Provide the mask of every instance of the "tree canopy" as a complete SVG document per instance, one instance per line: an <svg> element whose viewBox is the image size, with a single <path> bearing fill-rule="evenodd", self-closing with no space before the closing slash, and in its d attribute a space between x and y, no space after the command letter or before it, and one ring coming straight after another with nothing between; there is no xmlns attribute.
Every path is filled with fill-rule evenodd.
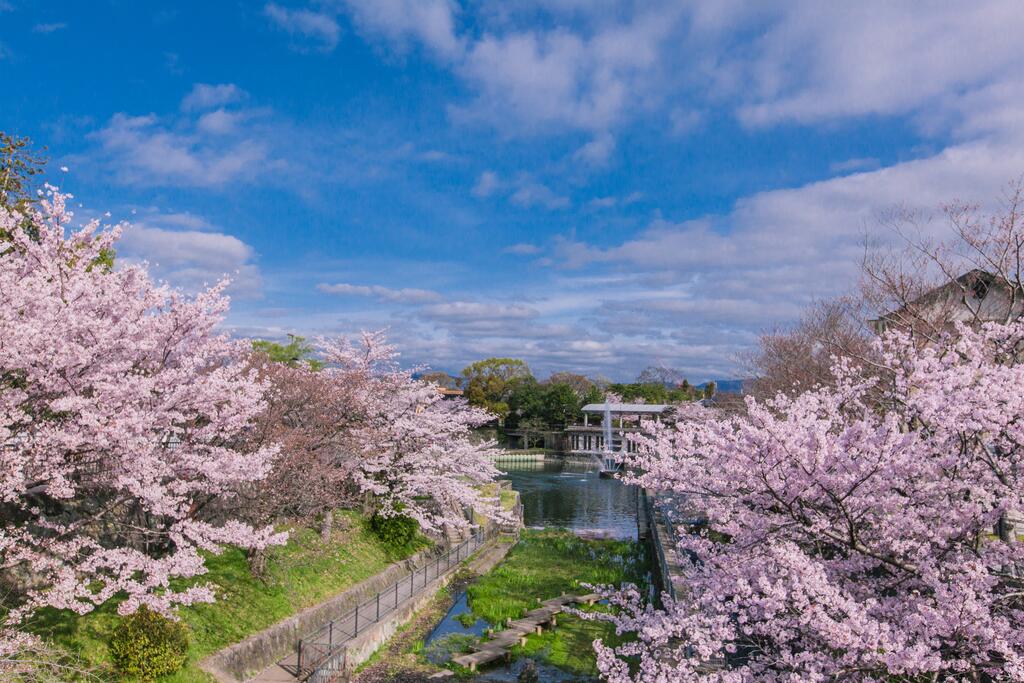
<svg viewBox="0 0 1024 683"><path fill-rule="evenodd" d="M491 358L475 362L463 369L462 373L467 398L471 404L483 408L498 417L502 422L509 413L509 399L516 380L532 378L529 367L523 360L510 358Z"/></svg>

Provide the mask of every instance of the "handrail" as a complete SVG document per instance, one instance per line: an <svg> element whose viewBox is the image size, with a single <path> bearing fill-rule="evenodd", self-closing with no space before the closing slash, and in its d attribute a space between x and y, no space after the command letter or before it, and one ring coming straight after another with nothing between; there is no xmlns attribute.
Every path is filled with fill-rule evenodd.
<svg viewBox="0 0 1024 683"><path fill-rule="evenodd" d="M329 680L338 672L345 668L344 645L359 634L379 622L382 617L398 609L403 603L416 595L417 587L421 590L452 567L468 557L498 533L498 528L492 527L486 530L481 529L468 539L453 547L389 585L364 602L360 603L340 617L330 621L312 633L300 639L297 644L297 669L298 677L308 676L307 680L317 683Z"/></svg>

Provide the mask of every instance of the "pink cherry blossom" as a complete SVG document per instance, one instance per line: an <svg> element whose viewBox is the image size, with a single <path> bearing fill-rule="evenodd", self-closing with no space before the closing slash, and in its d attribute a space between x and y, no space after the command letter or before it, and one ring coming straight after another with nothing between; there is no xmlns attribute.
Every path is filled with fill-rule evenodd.
<svg viewBox="0 0 1024 683"><path fill-rule="evenodd" d="M110 273L96 260L114 246L121 227L103 230L96 221L72 231L64 196L49 187L37 208L25 216L0 209L0 443L0 567L5 583L17 587L6 622L12 628L40 607L49 606L85 613L114 596L121 596L120 611L128 613L145 604L166 614L174 605L212 600L211 590L203 584L172 590L171 579L195 577L206 572L200 549L217 553L225 543L257 548L283 542L285 536L227 518L204 515L203 508L212 497L228 497L243 483L261 479L269 470L277 450L273 445L244 451L238 445L264 407L264 386L244 361L239 344L215 330L229 306L222 283L192 298L152 282L142 266L121 264Z"/></svg>
<svg viewBox="0 0 1024 683"><path fill-rule="evenodd" d="M654 609L632 588L607 591L620 611L610 618L621 632L635 632L638 640L614 648L597 641L598 666L609 681L823 681L1024 680L1024 543L1006 539L1005 524L1010 512L1024 509L1024 366L1019 361L1024 340L1024 322L970 328L961 326L939 343L922 347L894 332L875 343L880 364L868 379L846 360L833 362L837 385L763 403L748 398L746 416L728 416L692 411L640 441L641 452L629 458L635 472L629 479L706 516L707 525L681 529L677 548L685 563L685 593Z"/></svg>
<svg viewBox="0 0 1024 683"><path fill-rule="evenodd" d="M493 416L461 399L445 400L434 385L413 380L413 372L399 368L395 349L384 342L383 333L363 333L357 344L345 339L320 341L322 355L332 365L327 371L343 381L362 387L362 418L356 421L351 440L360 450L353 478L361 491L372 496L378 513L387 516L403 514L415 519L426 533L465 530L472 525L465 513L470 508L497 519L505 518L495 498L482 494L483 486L499 476L491 457L491 443L478 443L473 434L474 429L492 420Z"/></svg>

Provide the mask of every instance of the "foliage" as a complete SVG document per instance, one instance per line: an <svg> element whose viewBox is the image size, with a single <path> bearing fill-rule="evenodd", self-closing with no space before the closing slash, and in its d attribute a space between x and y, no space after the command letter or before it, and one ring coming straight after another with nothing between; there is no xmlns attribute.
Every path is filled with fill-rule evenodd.
<svg viewBox="0 0 1024 683"><path fill-rule="evenodd" d="M520 359L504 358L491 358L475 362L463 369L462 373L467 398L472 405L480 407L497 416L500 420L505 418L509 411L508 401L515 380L531 377L528 365Z"/></svg>
<svg viewBox="0 0 1024 683"><path fill-rule="evenodd" d="M409 544L416 535L419 528L417 521L405 515L383 516L378 514L371 517L371 528L380 540L388 547L403 547Z"/></svg>
<svg viewBox="0 0 1024 683"><path fill-rule="evenodd" d="M690 385L676 387L671 389L660 383L634 383L630 384L614 383L607 388L610 392L619 396L625 402L637 402L661 404L672 403L677 403L694 400L697 396L697 392Z"/></svg>
<svg viewBox="0 0 1024 683"><path fill-rule="evenodd" d="M525 530L520 540L500 565L467 588L471 612L498 627L506 618L518 618L537 606L537 601L559 596L564 592L584 593L591 591L585 584L643 584L648 567L643 548L636 542L610 540L594 541L584 540L568 531L550 530ZM550 663L579 673L596 674L594 653L591 644L597 637L609 642L619 642L610 624L590 622L564 613L558 617L558 626L541 636L530 636L525 652L542 656Z"/></svg>
<svg viewBox="0 0 1024 683"><path fill-rule="evenodd" d="M32 151L30 138L20 137L0 131L0 206L9 210L23 212L32 204L37 201L33 185L33 179L44 172L46 160L40 153Z"/></svg>
<svg viewBox="0 0 1024 683"><path fill-rule="evenodd" d="M746 416L725 417L693 414L641 442L642 452L629 463L639 468L638 484L682 496L703 510L713 530L680 535L678 551L694 561L686 570L687 601L651 612L634 591L618 592L615 600L625 611L614 623L639 635L638 643L598 650L603 674L615 682L634 680L620 657L639 657L644 675L682 681L821 680L847 671L846 680L1024 680L1024 580L1024 543L1014 542L1007 523L1011 511L1024 509L1024 409L1019 388L1024 384L1024 321L968 327L959 323L933 344L921 345L911 335L893 331L872 343L878 376L865 379L851 362L837 358L832 366L835 384L765 403L749 397ZM705 667L720 657L731 666L709 676Z"/></svg>
<svg viewBox="0 0 1024 683"><path fill-rule="evenodd" d="M190 631L190 646L187 665L182 671L162 679L167 683L206 683L210 678L196 666L200 659L313 605L317 604L378 573L393 562L405 559L427 546L426 540L419 535L403 548L385 546L372 531L368 520L351 511L338 511L338 515L343 521L328 543L323 543L315 531L300 528L291 530L287 545L270 548L265 577L257 577L250 570L243 549L229 548L219 555L207 557L208 573L202 579L212 585L218 600L212 604L199 604L178 608L178 616ZM120 619L113 604L108 604L89 614L80 616L67 611L43 610L27 624L34 632L79 654L95 667L110 666L110 654L107 644Z"/></svg>
<svg viewBox="0 0 1024 683"><path fill-rule="evenodd" d="M305 366L312 370L317 371L324 367L324 363L315 357L313 346L307 343L305 337L289 334L289 344L284 344L267 340L252 340L252 347L257 353L265 355L269 361L284 364L293 367Z"/></svg>
<svg viewBox="0 0 1024 683"><path fill-rule="evenodd" d="M593 385L585 386L575 379L581 376L568 377L569 373L556 373L551 379L543 383L539 383L532 377L523 378L513 381L508 401L509 413L505 423L508 428L542 430L564 428L565 425L577 422L581 417L581 407L587 403L603 401L603 393ZM560 376L568 381L562 382L553 381Z"/></svg>
<svg viewBox="0 0 1024 683"><path fill-rule="evenodd" d="M137 678L148 681L179 670L186 661L188 646L187 630L184 626L144 607L123 619L113 633L110 644L111 655L115 665L121 673L131 678Z"/></svg>
<svg viewBox="0 0 1024 683"><path fill-rule="evenodd" d="M717 387L715 381L709 381L704 385L702 390L704 398L709 399L715 395Z"/></svg>
<svg viewBox="0 0 1024 683"><path fill-rule="evenodd" d="M266 478L241 486L238 496L221 504L252 524L266 524L285 519L311 524L319 519L325 533L329 533L332 510L359 503L360 491L354 480L359 444L355 442L355 431L364 421L369 378L361 375L316 368L324 365L309 355L313 352L296 337L289 346L304 345L300 353L283 346L285 353L275 353L278 359L303 359L271 361L271 355L254 353L249 361L261 381L267 385L266 406L247 435L246 444L251 449L274 443L280 450ZM257 554L254 558L254 569L263 557Z"/></svg>
<svg viewBox="0 0 1024 683"><path fill-rule="evenodd" d="M64 196L49 188L39 203L22 214L0 207L0 233L4 238L0 283L5 305L0 310L0 464L0 568L5 584L6 625L13 626L41 607L50 606L84 613L121 594L120 611L127 615L143 604L164 613L174 605L213 600L211 589L198 583L180 591L168 588L172 578L197 576L205 571L202 550L215 552L227 543L259 549L285 540L269 528L256 529L232 517L202 518L201 511L212 496L229 497L235 486L264 477L276 452L272 446L249 451L236 448L241 434L263 408L263 385L248 371L236 342L215 331L227 309L223 283L192 298L152 282L143 268L130 264L109 273L92 265L114 243L121 228L101 232L97 221L64 235L70 221Z"/></svg>
<svg viewBox="0 0 1024 683"><path fill-rule="evenodd" d="M5 651L0 648L0 679L8 683L65 683L80 682L101 683L106 680L98 669L66 649L29 636L15 650Z"/></svg>
<svg viewBox="0 0 1024 683"><path fill-rule="evenodd" d="M544 416L550 425L562 428L569 424L573 424L582 418L582 397L568 384L553 383L549 385L544 395L543 404Z"/></svg>
<svg viewBox="0 0 1024 683"><path fill-rule="evenodd" d="M491 421L492 416L462 399L445 400L432 384L414 380L413 373L398 366L396 350L385 343L380 333L364 333L357 344L346 339L321 341L322 356L330 365L326 372L342 381L362 383L359 419L350 433L359 457L353 476L355 483L363 493L373 497L376 514L385 517L401 515L414 519L425 533L432 534L448 529L467 529L470 525L464 514L466 507L495 518L508 517L498 504L497 498L485 495L483 485L491 482L499 475L491 457L491 443L475 443L474 430Z"/></svg>

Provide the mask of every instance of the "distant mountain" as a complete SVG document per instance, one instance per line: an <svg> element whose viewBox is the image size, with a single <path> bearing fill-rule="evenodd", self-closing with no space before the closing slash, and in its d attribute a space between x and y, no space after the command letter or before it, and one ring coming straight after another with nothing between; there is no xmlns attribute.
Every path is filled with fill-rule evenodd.
<svg viewBox="0 0 1024 683"><path fill-rule="evenodd" d="M740 379L717 379L712 381L715 383L716 391L731 393L742 393L743 389L743 385L746 380ZM705 383L698 385L698 388L702 389L709 383Z"/></svg>

